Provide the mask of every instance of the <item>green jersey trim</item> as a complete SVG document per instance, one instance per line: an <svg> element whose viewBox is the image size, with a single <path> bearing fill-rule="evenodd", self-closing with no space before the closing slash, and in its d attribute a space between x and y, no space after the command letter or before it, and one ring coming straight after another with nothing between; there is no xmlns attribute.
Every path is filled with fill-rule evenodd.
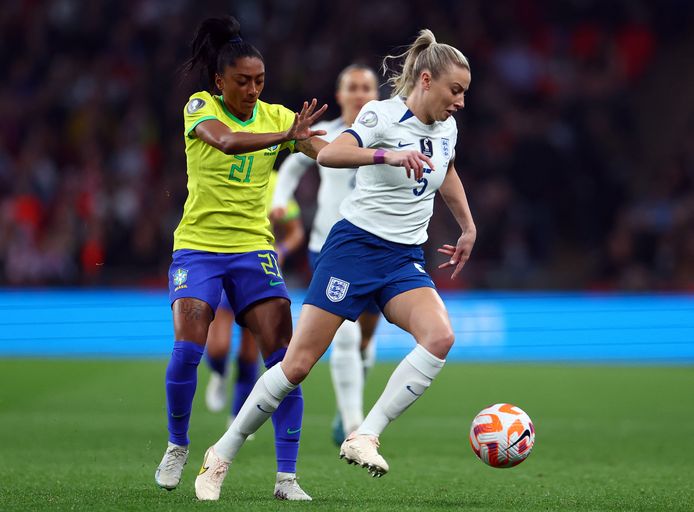
<svg viewBox="0 0 694 512"><path fill-rule="evenodd" d="M255 119L257 114L258 108L258 103L255 104L251 118L246 121L242 121L231 113L227 108L222 96L216 96L216 97L220 104L224 112L231 120L240 125L244 127L252 123Z"/></svg>
<svg viewBox="0 0 694 512"><path fill-rule="evenodd" d="M185 135L190 138L193 138L192 133L195 128L202 122L208 120L218 120L218 118L214 116L204 116L196 121L188 130Z"/></svg>

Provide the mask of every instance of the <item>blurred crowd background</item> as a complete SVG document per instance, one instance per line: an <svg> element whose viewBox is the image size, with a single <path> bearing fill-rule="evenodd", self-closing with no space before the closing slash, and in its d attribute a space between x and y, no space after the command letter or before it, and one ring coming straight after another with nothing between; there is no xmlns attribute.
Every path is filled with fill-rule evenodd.
<svg viewBox="0 0 694 512"><path fill-rule="evenodd" d="M334 81L341 68L356 61L378 67L382 56L413 40L419 28L431 28L439 40L460 48L471 61L473 80L464 111L458 115L457 167L465 185L478 229L478 242L458 287L488 289L694 290L694 34L694 2L682 0L494 0L369 0L280 0L220 2L174 0L76 1L8 0L0 11L0 285L165 285L174 233L186 195L182 108L197 85L177 75L197 23L205 17L233 14L241 21L244 36L264 53L268 77L263 99L297 109L303 100L314 96L331 105L326 118L335 118ZM427 253L433 269L438 244L454 242L459 232L441 200L431 224ZM307 173L296 195L308 230L314 210L317 173ZM286 273L293 284L306 285L309 276L304 253L289 259ZM432 272L440 287L452 286L447 273Z"/></svg>

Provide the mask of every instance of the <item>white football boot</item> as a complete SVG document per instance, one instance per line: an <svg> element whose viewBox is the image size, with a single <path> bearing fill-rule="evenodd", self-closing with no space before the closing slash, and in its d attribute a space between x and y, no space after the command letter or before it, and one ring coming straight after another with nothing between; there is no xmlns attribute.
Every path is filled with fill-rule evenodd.
<svg viewBox="0 0 694 512"><path fill-rule="evenodd" d="M180 446L169 442L165 453L155 473L155 481L159 487L169 490L175 489L179 484L184 466L187 461L189 451L187 446Z"/></svg>
<svg viewBox="0 0 694 512"><path fill-rule="evenodd" d="M213 447L209 447L205 454L202 466L195 481L195 487L196 495L199 500L208 500L215 501L219 499L222 485L231 463L223 460L216 455Z"/></svg>
<svg viewBox="0 0 694 512"><path fill-rule="evenodd" d="M388 464L385 460L378 452L378 448L380 444L377 436L369 435L360 435L352 432L342 444L340 450L340 458L344 459L350 464L356 464L367 469L370 474L374 477L381 477L390 470Z"/></svg>
<svg viewBox="0 0 694 512"><path fill-rule="evenodd" d="M220 412L225 408L228 398L228 389L229 385L227 376L220 375L219 373L212 371L206 389L205 398L206 406L210 412Z"/></svg>
<svg viewBox="0 0 694 512"><path fill-rule="evenodd" d="M277 474L277 478L274 490L274 497L280 500L299 501L312 501L312 499L309 495L305 493L298 483L296 475L293 473L285 473L279 472Z"/></svg>

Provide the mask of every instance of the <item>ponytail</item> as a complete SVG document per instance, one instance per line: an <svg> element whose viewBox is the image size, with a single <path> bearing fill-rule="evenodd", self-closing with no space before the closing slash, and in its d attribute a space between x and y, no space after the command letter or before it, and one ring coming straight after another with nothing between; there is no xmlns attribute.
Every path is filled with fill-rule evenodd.
<svg viewBox="0 0 694 512"><path fill-rule="evenodd" d="M388 61L405 59L399 72L395 71L386 82L393 88L392 97L399 96L405 97L409 95L422 71L428 70L435 79L451 65L457 65L470 70L469 62L465 56L457 49L449 45L437 42L433 32L428 29L422 29L415 40L404 53L396 55L389 55L384 58L382 66L384 75L395 70L388 66Z"/></svg>
<svg viewBox="0 0 694 512"><path fill-rule="evenodd" d="M191 57L184 62L182 69L183 74L187 75L198 70L207 82L207 88L211 90L215 89L215 75L223 73L225 67L234 65L237 59L244 57L254 57L263 60L262 55L254 46L242 39L240 32L240 24L232 15L222 18L208 18L199 25L191 42Z"/></svg>

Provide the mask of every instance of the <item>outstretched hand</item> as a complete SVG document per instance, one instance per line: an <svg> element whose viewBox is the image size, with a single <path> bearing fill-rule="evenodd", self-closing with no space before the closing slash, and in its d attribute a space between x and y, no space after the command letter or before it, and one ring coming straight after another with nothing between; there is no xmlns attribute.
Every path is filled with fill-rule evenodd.
<svg viewBox="0 0 694 512"><path fill-rule="evenodd" d="M398 167L404 167L408 178L411 178L414 173L414 180L419 180L423 177L426 166L433 171L434 167L433 163L430 158L418 151L412 150L408 151L387 151L384 156L386 164Z"/></svg>
<svg viewBox="0 0 694 512"><path fill-rule="evenodd" d="M314 97L310 104L304 101L301 112L295 114L294 122L286 134L287 140L296 140L294 141L304 140L314 136L325 135L327 132L323 130L311 130L311 127L315 122L327 109L327 104L323 105L320 109L316 110L317 101Z"/></svg>
<svg viewBox="0 0 694 512"><path fill-rule="evenodd" d="M455 279L462 269L466 262L469 258L476 239L476 230L466 230L460 237L457 242L456 246L445 244L436 251L451 257L448 261L438 266L439 269L455 267L450 279Z"/></svg>

